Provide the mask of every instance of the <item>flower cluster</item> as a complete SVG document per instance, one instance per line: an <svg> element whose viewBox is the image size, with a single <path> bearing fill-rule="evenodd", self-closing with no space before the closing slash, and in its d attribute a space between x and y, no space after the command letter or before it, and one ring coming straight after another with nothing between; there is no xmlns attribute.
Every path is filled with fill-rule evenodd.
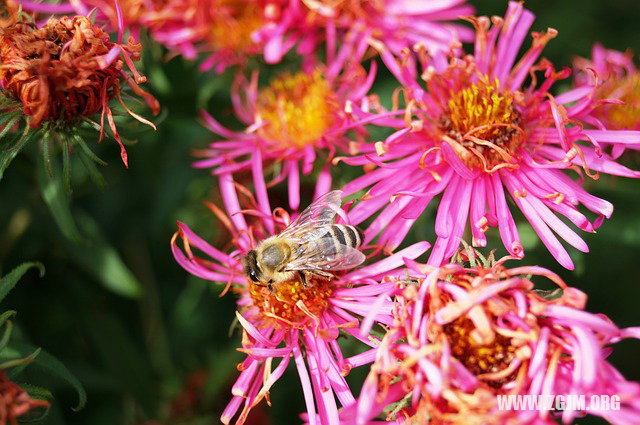
<svg viewBox="0 0 640 425"><path fill-rule="evenodd" d="M100 140L103 136L105 115L116 140L120 145L122 161L127 165L127 154L118 134L109 101L115 97L126 111L140 121L153 126L150 122L129 110L121 98L121 86L124 81L136 94L141 95L157 115L159 106L155 98L140 88L138 84L145 82L146 78L137 72L133 62L140 59L141 45L130 38L127 44L120 44L109 41L109 35L84 16L50 18L43 27L38 28L33 23L18 21L0 31L0 82L3 94L18 99L31 128L39 128L43 122L53 122L62 126L97 113L101 113ZM125 64L134 77L123 71Z"/></svg>
<svg viewBox="0 0 640 425"><path fill-rule="evenodd" d="M357 404L342 412L342 423L364 424L379 414L388 403L400 402L390 414L409 423L468 424L532 424L555 423L551 410L502 410L498 403L497 395L553 396L571 394L621 396L620 409L613 411L590 411L614 423L636 423L640 418L640 384L626 381L606 359L609 345L623 338L640 338L640 328L619 329L605 316L585 312L586 295L578 289L566 286L558 276L541 267L525 266L508 269L501 260L492 265L465 268L453 265L437 268L412 264L411 271L414 280L398 280L391 296L395 297L394 321L381 343ZM531 277L546 277L556 286L556 290L536 291ZM569 407L560 414L564 424L584 414Z"/></svg>
<svg viewBox="0 0 640 425"><path fill-rule="evenodd" d="M567 424L585 413L579 410L502 410L497 396L517 395L542 396L571 394L620 396L619 411L590 411L615 424L640 423L640 385L626 380L607 359L610 345L624 338L640 338L639 328L619 328L605 316L585 312L587 295L538 265L504 266L505 259L521 260L526 256L518 229L521 214L560 265L571 270L575 266L563 242L585 253L590 249L575 228L592 233L613 214L613 204L590 193L600 174L638 179L640 172L623 165L623 152L640 148L640 76L631 56L595 45L591 59L576 59L573 67L558 67L542 56L545 46L558 36L556 29L530 33L536 17L519 2L509 2L504 17L473 16L474 9L462 0L423 2L407 0L75 0L59 3L22 0L22 9L38 15L35 24L12 6L0 22L0 87L13 106L0 105L0 136L14 130L16 109L26 116L30 128L62 129L89 122L104 134L106 119L126 165L128 160L109 103L115 99L134 119L153 125L127 108L121 94L125 83L157 113L158 101L138 86L147 80L133 66L141 57L139 38L144 32L174 55L200 60L198 70L215 74L233 68L229 100L238 129L226 124L220 108L201 112L201 120L217 139L195 152L193 167L212 171L224 206L204 202L218 220L222 243L206 242L181 221L170 245L176 262L191 274L216 283L237 297L236 319L242 328L241 351L245 356L220 420L244 424L253 408L265 399L290 366L297 369L309 424L437 423L442 424L550 424L559 419ZM493 227L510 257L477 265L474 247L490 246ZM429 242L415 240L415 225L435 203L434 244L426 260ZM354 391L347 380L351 368L367 365L370 369L361 391ZM309 216L313 219L298 240L291 240L292 229ZM390 74L395 91L379 90L380 75ZM265 239L282 247L267 255ZM358 353L342 345L342 338L356 343ZM304 261L307 249L323 261ZM458 255L472 264L467 269L453 259ZM274 195L286 181L286 199ZM117 42L110 41L109 31L117 32ZM462 42L473 42L467 54ZM89 118L100 113L100 124Z"/></svg>
<svg viewBox="0 0 640 425"><path fill-rule="evenodd" d="M242 352L247 355L221 420L244 424L251 408L264 399L293 359L299 374L307 410L303 417L309 424L374 424L382 418L395 423L489 424L570 422L585 413L571 408L557 415L545 410L500 410L497 395L619 395L622 408L616 412L592 411L613 423L636 423L640 417L640 385L626 380L606 359L608 346L624 338L639 338L638 328L619 329L606 317L585 312L586 295L539 266L504 267L505 259L467 268L450 262L468 235L474 247L488 246L487 230L496 226L510 259L525 258L511 201L515 204L557 261L568 270L575 266L561 240L586 253L589 247L566 221L585 232L594 232L613 212L613 204L586 191L585 176L596 181L600 174L637 178L640 174L617 161L624 149L640 145L640 131L630 123L635 100L631 81L636 72L629 55L594 49L594 64L577 61L573 88L559 92L573 72L569 67L559 69L541 55L545 45L558 35L554 29L533 33L529 48L520 54L535 16L520 3L510 2L504 18L465 16L473 32L456 25L435 24L472 12L458 1L419 5L406 1L342 2L294 2L244 5L225 2L220 9L226 26L224 40L203 63L202 69L242 65L231 88L232 111L245 128L237 132L222 125L211 113L201 112L206 127L222 138L195 152L197 168L210 168L218 180L224 208L206 202L231 237L225 249L217 249L180 222L171 244L176 261L191 274L222 284L238 297L236 318L242 326ZM343 185L343 196L358 196L337 212L339 223L362 226L366 264L351 271L325 269L309 278L290 271L286 282L263 285L246 265L264 240L283 240L302 203L301 179L315 176L313 199L322 199L332 186L339 161L363 172ZM426 265L416 261L430 246L424 241L396 251L432 201L440 196L434 224L436 240ZM294 46L300 59L294 70L278 74L265 86L245 59L261 51L268 63L279 62ZM401 85L388 100L375 93L378 64L382 63ZM356 400L345 378L351 368L372 363L368 377ZM286 179L289 211L273 207L268 190ZM338 342L339 334L360 341L366 351L346 358ZM535 289L541 276L558 286L554 292ZM460 41L473 40L473 54L464 54ZM235 183L249 172L252 189ZM373 128L384 140L372 140ZM290 250L298 255L304 244Z"/></svg>
<svg viewBox="0 0 640 425"><path fill-rule="evenodd" d="M147 29L156 40L189 59L195 59L201 51L208 55L201 65L202 70L214 69L218 73L233 65L245 65L249 56L263 56L267 63L278 63L295 46L298 55L310 60L324 43L331 50L347 32L353 32L358 39L374 38L383 42L396 53L417 43L422 43L432 51L447 49L452 42L467 41L472 37L469 29L451 20L473 13L473 8L465 4L463 0L451 0L419 4L405 0L347 1L331 2L300 0L253 1L243 0L179 0L157 1L123 0L116 2L101 0L75 0L58 4L42 4L30 1L22 2L25 9L47 13L77 13L85 15L95 8L99 10L99 16L113 28L126 27L137 33L143 28Z"/></svg>

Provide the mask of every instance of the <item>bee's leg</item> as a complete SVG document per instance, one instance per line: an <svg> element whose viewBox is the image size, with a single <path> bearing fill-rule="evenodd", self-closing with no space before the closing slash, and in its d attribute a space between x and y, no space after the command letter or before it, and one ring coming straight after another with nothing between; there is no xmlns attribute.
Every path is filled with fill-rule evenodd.
<svg viewBox="0 0 640 425"><path fill-rule="evenodd" d="M267 285L268 288L271 293L275 292L274 291L272 284L272 281L269 281Z"/></svg>
<svg viewBox="0 0 640 425"><path fill-rule="evenodd" d="M314 270L313 273L326 279L329 280L334 278L334 275L328 272L320 270Z"/></svg>
<svg viewBox="0 0 640 425"><path fill-rule="evenodd" d="M306 289L308 286L305 273L302 271L298 271L298 272L300 279L301 282Z"/></svg>

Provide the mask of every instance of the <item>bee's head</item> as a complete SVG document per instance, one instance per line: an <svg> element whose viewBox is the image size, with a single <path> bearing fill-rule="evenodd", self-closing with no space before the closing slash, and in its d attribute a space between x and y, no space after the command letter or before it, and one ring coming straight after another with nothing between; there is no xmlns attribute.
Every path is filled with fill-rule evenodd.
<svg viewBox="0 0 640 425"><path fill-rule="evenodd" d="M257 256L255 250L250 250L247 254L243 259L243 266L245 274L248 277L254 282L259 282L262 274L257 262Z"/></svg>

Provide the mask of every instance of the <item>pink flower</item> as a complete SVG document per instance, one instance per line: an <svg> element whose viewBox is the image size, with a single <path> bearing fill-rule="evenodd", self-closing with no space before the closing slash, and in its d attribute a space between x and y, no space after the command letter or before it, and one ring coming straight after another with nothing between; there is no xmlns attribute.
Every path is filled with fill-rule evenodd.
<svg viewBox="0 0 640 425"><path fill-rule="evenodd" d="M350 42L344 44L332 62L292 74L284 74L272 80L267 88L258 89L258 76L255 72L249 82L240 74L235 82L231 93L235 114L248 127L242 132L235 132L225 128L206 112L201 113L209 130L227 139L211 143L209 149L197 152L198 156L206 158L195 162L194 166L200 168L213 167L213 174L234 173L251 168L258 198L267 199L265 186L259 183L272 165L275 169L275 178L271 185L286 179L288 184L289 204L292 210L298 209L300 197L300 174L309 175L317 163L323 164L317 182L316 196L326 192L331 187L330 160L337 150L347 151L349 147L347 131L352 130L358 138L363 139L366 133L362 124L351 116L351 109L365 100L374 79L376 70L374 61L368 73L358 64L368 45L363 40L357 44ZM263 213L270 214L268 207Z"/></svg>
<svg viewBox="0 0 640 425"><path fill-rule="evenodd" d="M472 32L467 28L456 23L448 22L473 13L473 7L466 4L464 0L425 1L421 2L410 0L378 0L370 1L354 0L330 2L314 0L292 0L273 7L271 15L272 19L262 28L253 34L253 40L265 44L264 56L267 63L277 63L292 47L297 45L297 53L304 57L314 54L323 41L331 52L350 30L359 38L372 38L381 42L394 53L399 53L402 49L411 48L418 43L424 45L429 51L446 50L453 43L472 40Z"/></svg>
<svg viewBox="0 0 640 425"><path fill-rule="evenodd" d="M283 1L251 0L170 0L169 4L174 5L177 10L183 9L183 13L172 14L173 8L163 6L157 9L155 15L146 21L154 38L164 44L174 52L192 60L197 58L199 53L203 53L206 57L200 65L202 72L212 68L219 74L229 66L244 65L249 57L261 55L264 50L264 45L253 41L252 34L264 26L270 19L270 11Z"/></svg>
<svg viewBox="0 0 640 425"><path fill-rule="evenodd" d="M233 65L244 65L249 57L263 55L267 63L278 63L295 45L297 54L308 60L313 61L319 48L325 42L329 52L333 51L352 36L359 39L374 38L396 53L419 42L431 51L447 49L450 45L471 40L472 32L464 26L450 22L473 12L473 8L460 0L449 0L422 3L409 0L393 0L326 2L311 0L117 0L71 0L60 3L41 3L31 0L23 0L24 9L46 14L87 13L94 8L99 9L99 18L109 23L112 29L129 28L137 36L141 28L147 28L155 39L176 53L194 60L200 52L208 55L201 65L202 70L214 69L218 73Z"/></svg>
<svg viewBox="0 0 640 425"><path fill-rule="evenodd" d="M73 12L85 15L96 9L96 20L106 23L109 28L121 32L128 28L137 39L142 29L148 30L154 39L163 44L175 54L179 54L190 60L195 60L201 52L208 55L200 67L205 70L215 67L216 72L222 72L226 67L245 63L248 56L260 55L265 47L258 43L254 43L251 38L252 33L265 25L268 20L268 9L273 7L272 2L266 1L234 0L117 0L74 0L58 4L42 3L29 0L23 0L23 7L27 10L48 14L64 14Z"/></svg>
<svg viewBox="0 0 640 425"><path fill-rule="evenodd" d="M634 130L640 130L640 72L633 62L633 55L628 51L623 53L618 51L606 49L598 43L593 46L591 59L577 58L573 61L576 72L573 83L577 86L588 84L598 85L595 95L596 104L589 119L584 119L594 127L599 129ZM612 156L616 157L620 155L626 146L640 151L640 143L634 145L622 144L616 144L612 151Z"/></svg>
<svg viewBox="0 0 640 425"><path fill-rule="evenodd" d="M587 406L592 395L620 396L620 410L588 412L603 417L613 424L640 424L640 385L626 380L606 359L611 349L607 346L624 338L640 338L640 328L619 329L606 316L585 312L586 295L575 288L567 287L558 276L541 267L527 266L507 269L502 260L491 266L468 268L456 265L435 268L409 262L412 279L396 280L394 322L382 341L357 403L341 411L341 423L363 425L371 422L390 403L402 401L387 418L397 423L470 424L556 424L549 410L500 410L496 395L585 395ZM532 282L525 275L547 277L559 288L554 291L536 291ZM586 413L570 409L567 403L567 410L558 413L565 424Z"/></svg>
<svg viewBox="0 0 640 425"><path fill-rule="evenodd" d="M180 265L193 275L227 285L238 297L237 319L243 327L242 350L248 357L238 366L240 374L232 390L233 397L220 418L227 425L240 410L236 423L242 425L252 407L268 396L270 388L282 375L292 359L299 374L310 423L337 424L338 410L336 399L344 406L354 403L355 399L344 378L353 367L368 363L374 358L372 349L350 358L344 358L336 341L340 333L353 336L369 347L376 346L372 339L358 331L359 318L366 316L369 321L391 324L392 301L386 299L376 300L379 295L393 290L394 283L378 283L381 276L394 273L395 269L403 264L404 258L415 258L430 248L426 242L421 242L382 260L338 276L332 280L314 279L306 288L297 280L278 285L273 292L264 287L256 285L244 276L241 260L257 242L281 230L289 223L290 217L283 209L277 209L267 215L262 212L268 207L260 197L256 202L246 190L242 189L250 205L248 209L242 209L233 181L229 174L220 175L220 187L226 214L213 204L208 205L230 233L232 241L228 250L220 250L205 242L182 223L178 222L178 231L172 241L173 255ZM194 254L194 248L203 253L203 258ZM183 241L184 251L178 247L178 239ZM369 314L375 301L375 314Z"/></svg>
<svg viewBox="0 0 640 425"><path fill-rule="evenodd" d="M435 222L436 240L429 263L438 266L455 253L469 220L474 246L486 246L485 230L498 226L504 246L512 256L523 257L523 249L505 194L505 189L555 258L566 268L573 269L572 260L554 233L579 250L588 251L587 245L558 215L563 216L584 231L592 232L614 211L611 204L588 193L581 187L582 171L596 179L599 172L637 178L640 173L627 169L602 152L598 145L611 142L626 144L640 142L640 132L585 129L580 119L592 109L594 86L584 85L554 97L549 91L553 83L571 75L568 69L557 72L545 58L536 64L545 44L557 35L555 29L533 34L533 44L516 63L518 52L535 17L519 3L511 2L504 19L482 17L470 19L476 29L475 54L464 56L437 54L430 58L420 49L416 57L406 55L400 63L384 47L379 46L383 60L403 85L407 99L404 120L354 109L354 114L396 130L386 141L361 146L362 155L342 160L352 165L365 165L377 168L344 186L345 193L350 194L369 188L362 200L351 210L350 217L356 225L382 210L367 230L364 238L368 243L379 234L378 243L395 249L418 217L435 196L442 193ZM600 216L592 223L578 208L580 204ZM417 60L422 66L421 78L426 84L426 90L418 84ZM562 171L574 170L580 178L576 181ZM529 76L532 84L523 85Z"/></svg>

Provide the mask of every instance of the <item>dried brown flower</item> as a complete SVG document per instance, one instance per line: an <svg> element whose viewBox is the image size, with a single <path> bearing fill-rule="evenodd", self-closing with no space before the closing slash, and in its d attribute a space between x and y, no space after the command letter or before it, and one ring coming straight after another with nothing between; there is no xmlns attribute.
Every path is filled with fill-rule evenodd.
<svg viewBox="0 0 640 425"><path fill-rule="evenodd" d="M121 98L121 84L125 81L137 95L142 96L155 114L159 112L159 104L155 98L138 86L147 79L138 73L134 65L140 58L142 46L130 37L126 44L111 42L107 33L83 16L50 18L44 26L37 28L33 23L18 21L5 28L0 28L0 86L6 94L19 100L32 128L39 128L43 122L55 122L62 125L101 112L100 141L103 137L105 115L116 140L120 143L123 162L127 165L127 155L116 128L109 102L114 96L127 112L140 121L153 127L152 123L129 110ZM125 64L131 74L125 72Z"/></svg>
<svg viewBox="0 0 640 425"><path fill-rule="evenodd" d="M25 414L35 407L49 407L49 402L42 400L32 399L27 392L23 390L20 386L9 380L4 371L0 370L0 425L4 425L8 424L17 425L17 418Z"/></svg>

